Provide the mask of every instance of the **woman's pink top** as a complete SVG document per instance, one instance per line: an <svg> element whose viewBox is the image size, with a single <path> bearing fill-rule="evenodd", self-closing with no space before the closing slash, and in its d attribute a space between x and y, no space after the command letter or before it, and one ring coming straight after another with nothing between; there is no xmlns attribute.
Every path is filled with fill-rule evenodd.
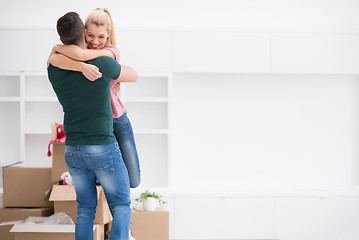
<svg viewBox="0 0 359 240"><path fill-rule="evenodd" d="M123 104L120 99L114 91L113 88L116 84L120 84L117 81L113 80L111 80L110 85L111 90L110 91L111 99L111 103L113 115L113 118L118 118L124 114L125 108ZM113 45L109 45L104 48L109 50L112 51L115 56L115 60L118 62L119 62L120 54L119 49L117 49L117 47Z"/></svg>

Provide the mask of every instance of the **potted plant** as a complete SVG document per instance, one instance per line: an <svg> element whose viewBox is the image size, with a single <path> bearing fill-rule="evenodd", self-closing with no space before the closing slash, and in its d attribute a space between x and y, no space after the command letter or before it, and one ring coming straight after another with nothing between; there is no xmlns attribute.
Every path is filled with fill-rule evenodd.
<svg viewBox="0 0 359 240"><path fill-rule="evenodd" d="M134 200L137 202L142 202L144 210L147 211L155 211L157 206L157 204L162 205L168 203L161 199L162 197L162 195L160 195L154 192L149 192L147 189L145 192L141 193L140 197Z"/></svg>

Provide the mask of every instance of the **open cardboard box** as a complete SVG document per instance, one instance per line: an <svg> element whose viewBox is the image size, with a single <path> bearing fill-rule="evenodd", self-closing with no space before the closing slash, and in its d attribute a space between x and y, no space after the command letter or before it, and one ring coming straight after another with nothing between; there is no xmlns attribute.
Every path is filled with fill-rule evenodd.
<svg viewBox="0 0 359 240"><path fill-rule="evenodd" d="M30 217L23 223L18 223L13 226L9 232L14 233L14 240L71 240L75 240L75 225L55 224L41 224L45 221L46 217ZM94 225L94 240L104 240L103 226L98 225ZM26 222L34 222L37 224L26 224Z"/></svg>
<svg viewBox="0 0 359 240"><path fill-rule="evenodd" d="M64 157L65 148L65 144L60 142L56 142L52 144L52 164L51 175L51 179L53 183L58 183L61 177L62 173L69 171L66 164Z"/></svg>
<svg viewBox="0 0 359 240"><path fill-rule="evenodd" d="M52 215L54 213L54 209L52 208L0 208L0 223L3 222L13 221L24 220L31 216L43 216L43 217Z"/></svg>
<svg viewBox="0 0 359 240"><path fill-rule="evenodd" d="M75 186L64 185L54 185L50 197L50 201L54 201L54 207L55 213L64 212L76 223L77 211L76 193L74 187ZM94 223L102 225L108 223L112 220L112 216L109 209L104 192L101 186L97 186L97 191L98 203L96 211L96 217Z"/></svg>
<svg viewBox="0 0 359 240"><path fill-rule="evenodd" d="M51 168L36 168L18 167L13 165L3 167L3 207L52 207L53 203L49 201L49 194L52 186L51 175Z"/></svg>
<svg viewBox="0 0 359 240"><path fill-rule="evenodd" d="M14 233L9 232L14 225L15 224L25 222L23 221L9 221L7 222L1 222L0 225L0 234L1 240L14 240Z"/></svg>
<svg viewBox="0 0 359 240"><path fill-rule="evenodd" d="M1 208L0 211L0 239L3 240L14 240L14 233L9 232L11 228L12 228L14 224L24 222L28 217L33 216L49 216L53 214L53 208Z"/></svg>
<svg viewBox="0 0 359 240"><path fill-rule="evenodd" d="M65 143L59 142L56 142L52 143L52 162L51 179L53 183L58 183L63 172L69 171L66 165L64 157L65 147ZM58 134L57 128L56 124L52 124L52 140L56 139ZM63 130L63 128L60 129Z"/></svg>
<svg viewBox="0 0 359 240"><path fill-rule="evenodd" d="M132 232L135 239L138 240L169 240L169 212L161 208L157 208L156 211L145 211L140 208L132 208L131 221L131 226L130 228ZM108 224L109 231L111 228L112 222Z"/></svg>

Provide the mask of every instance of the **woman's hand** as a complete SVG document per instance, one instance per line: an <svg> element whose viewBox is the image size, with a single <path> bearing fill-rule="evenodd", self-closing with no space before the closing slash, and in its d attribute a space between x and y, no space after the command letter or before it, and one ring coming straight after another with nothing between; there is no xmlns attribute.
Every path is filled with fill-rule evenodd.
<svg viewBox="0 0 359 240"><path fill-rule="evenodd" d="M114 88L112 88L114 93L117 95L120 90L120 83L116 83L113 87Z"/></svg>
<svg viewBox="0 0 359 240"><path fill-rule="evenodd" d="M100 72L98 67L94 65L85 63L83 63L81 70L82 74L89 80L91 81L95 81L97 79L102 77L102 73Z"/></svg>

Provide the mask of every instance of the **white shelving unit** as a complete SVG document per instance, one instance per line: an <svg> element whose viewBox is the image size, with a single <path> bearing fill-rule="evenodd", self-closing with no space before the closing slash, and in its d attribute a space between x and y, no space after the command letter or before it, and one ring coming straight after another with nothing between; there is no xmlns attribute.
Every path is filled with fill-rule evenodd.
<svg viewBox="0 0 359 240"><path fill-rule="evenodd" d="M139 79L135 84L131 83L125 83L121 84L120 97L124 104L128 113L134 131L136 143L140 161L141 170L141 183L135 192L140 192L146 189L161 189L165 191L169 190L171 185L171 169L172 165L170 159L170 141L171 137L170 120L170 115L172 75L168 73L151 74L139 74Z"/></svg>
<svg viewBox="0 0 359 240"><path fill-rule="evenodd" d="M22 161L24 167L51 167L51 158L47 157L47 147L51 137L51 124L64 122L62 108L58 101L45 72L37 72L16 71L12 72L0 72L0 111L7 114L0 119L0 130L8 137L0 139L2 155L1 165ZM164 74L139 74L139 79L137 83L121 84L120 96L126 106L134 131L142 170L142 182L139 191L145 188L155 188L168 189L170 185L170 157L169 144L171 132L169 121L172 74L162 73Z"/></svg>

